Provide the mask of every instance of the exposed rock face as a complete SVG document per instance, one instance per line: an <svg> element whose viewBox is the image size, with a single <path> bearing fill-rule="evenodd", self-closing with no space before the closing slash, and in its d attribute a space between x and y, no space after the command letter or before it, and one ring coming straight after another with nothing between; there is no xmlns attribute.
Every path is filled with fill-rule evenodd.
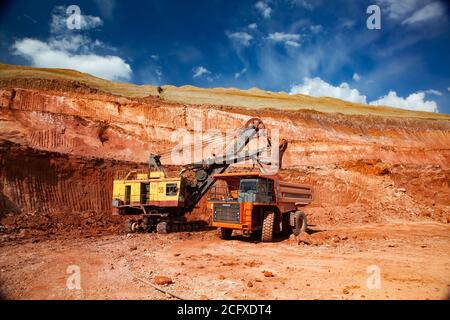
<svg viewBox="0 0 450 320"><path fill-rule="evenodd" d="M143 166L150 152L159 153L176 145L171 139L173 133L180 128L192 132L200 122L204 130L217 129L221 131L240 128L251 117L261 117L268 128L279 128L281 138L289 140L289 146L284 158L284 169L280 174L288 180L311 183L315 190L315 201L307 211L317 222L326 223L361 221L374 221L394 216L408 217L425 216L446 222L449 216L450 140L450 118L429 119L417 117L394 117L367 115L354 115L304 110L251 109L210 105L191 105L171 102L157 96L136 98L114 95L75 81L40 79L0 79L0 137L2 141L0 179L0 212L43 212L47 214L89 212L107 213L110 209L112 179L116 171L125 170L132 166ZM209 215L202 203L198 211L204 219Z"/></svg>
<svg viewBox="0 0 450 320"><path fill-rule="evenodd" d="M1 136L24 145L44 150L96 157L104 157L137 162L146 161L149 152L161 152L176 144L171 141L172 133L179 129L185 129L192 132L199 123L204 130L217 129L222 132L242 127L246 120L255 115L263 119L267 127L280 130L280 137L289 139L289 150L286 154L285 165L290 166L330 164L367 159L378 159L387 164L402 164L439 165L446 169L450 164L450 121L402 118L394 118L320 113L311 111L250 110L227 107L183 105L169 103L155 97L144 99L132 99L103 94L60 92L16 88L7 90L0 90Z"/></svg>

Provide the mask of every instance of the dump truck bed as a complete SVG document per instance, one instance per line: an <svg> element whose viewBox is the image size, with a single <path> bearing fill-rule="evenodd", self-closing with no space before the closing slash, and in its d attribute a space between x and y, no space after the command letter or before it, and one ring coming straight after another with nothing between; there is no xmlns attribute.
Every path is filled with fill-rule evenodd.
<svg viewBox="0 0 450 320"><path fill-rule="evenodd" d="M294 210L298 206L305 206L309 204L313 201L313 191L311 186L306 184L299 184L280 180L278 175L272 175L256 172L239 172L235 173L215 174L214 178L218 180L225 180L230 188L231 189L238 189L240 180L254 178L266 178L274 181L276 193L276 200L282 212Z"/></svg>

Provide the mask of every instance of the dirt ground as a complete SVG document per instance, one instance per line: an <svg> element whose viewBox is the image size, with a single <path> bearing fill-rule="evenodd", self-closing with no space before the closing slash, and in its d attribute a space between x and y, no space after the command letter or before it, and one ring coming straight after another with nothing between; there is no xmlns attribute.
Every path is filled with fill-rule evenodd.
<svg viewBox="0 0 450 320"><path fill-rule="evenodd" d="M2 298L11 299L176 299L156 287L182 299L444 299L450 296L450 225L431 221L418 221L412 222L398 220L380 224L351 225L347 226L311 226L310 234L296 239L277 238L275 243L263 243L236 235L231 241L223 241L218 238L215 230L164 235L152 234L138 234L78 237L57 237L3 242L0 246L0 281ZM79 266L80 290L76 288L72 272ZM174 283L156 285L158 276L168 277ZM68 279L72 280L72 290L67 287Z"/></svg>

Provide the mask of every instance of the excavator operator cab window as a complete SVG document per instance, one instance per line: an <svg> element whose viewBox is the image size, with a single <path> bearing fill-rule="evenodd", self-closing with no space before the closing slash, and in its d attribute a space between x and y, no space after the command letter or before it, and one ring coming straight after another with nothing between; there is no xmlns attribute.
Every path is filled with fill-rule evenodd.
<svg viewBox="0 0 450 320"><path fill-rule="evenodd" d="M172 183L174 184L167 184L166 187L166 196L176 196L178 192L178 188L176 183Z"/></svg>

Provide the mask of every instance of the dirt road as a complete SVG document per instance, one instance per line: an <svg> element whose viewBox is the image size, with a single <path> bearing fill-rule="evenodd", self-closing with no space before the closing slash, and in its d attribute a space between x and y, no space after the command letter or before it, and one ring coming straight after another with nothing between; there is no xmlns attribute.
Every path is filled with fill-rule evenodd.
<svg viewBox="0 0 450 320"><path fill-rule="evenodd" d="M155 289L152 285L156 276L168 276L173 284L157 286L164 290L186 299L413 299L442 299L448 297L450 290L450 226L433 222L410 222L394 221L389 223L358 226L320 228L313 226L311 235L301 237L299 245L295 239L279 239L273 243L263 243L237 236L232 241L222 241L217 238L215 231L163 235L153 234L141 234L80 238L57 238L27 241L23 243L2 243L0 249L0 279L3 298L18 299L169 299L174 298ZM71 279L72 288L75 283L72 272L78 267L80 271L80 290L67 288L67 278Z"/></svg>

